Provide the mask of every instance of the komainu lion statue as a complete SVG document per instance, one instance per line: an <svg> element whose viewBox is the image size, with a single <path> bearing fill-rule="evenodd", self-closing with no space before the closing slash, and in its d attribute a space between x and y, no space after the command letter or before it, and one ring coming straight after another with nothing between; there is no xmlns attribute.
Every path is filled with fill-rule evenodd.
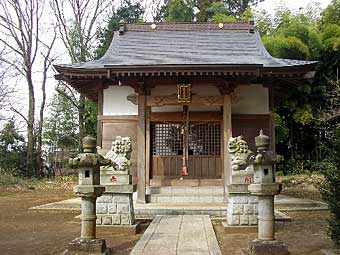
<svg viewBox="0 0 340 255"><path fill-rule="evenodd" d="M131 165L131 161L132 145L130 137L125 137L117 136L113 142L112 141L112 146L105 156L105 158L111 159L111 163L112 162L110 166L104 167L104 169L112 168L117 171L129 171Z"/></svg>
<svg viewBox="0 0 340 255"><path fill-rule="evenodd" d="M242 136L239 136L234 138L232 137L230 138L228 144L228 150L230 154L231 158L231 165L232 171L237 171L246 170L250 163L254 158L254 153L250 150L246 141L244 141Z"/></svg>

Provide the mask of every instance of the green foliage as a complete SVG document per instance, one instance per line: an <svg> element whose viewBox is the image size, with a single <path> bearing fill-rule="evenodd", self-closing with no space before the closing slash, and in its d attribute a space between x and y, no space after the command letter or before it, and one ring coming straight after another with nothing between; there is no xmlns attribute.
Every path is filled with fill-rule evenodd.
<svg viewBox="0 0 340 255"><path fill-rule="evenodd" d="M250 6L251 5L257 5L258 3L264 1L262 0L245 0L241 1L237 0L228 0L224 1L226 6L229 11L230 14L238 19L242 19L242 17L243 15Z"/></svg>
<svg viewBox="0 0 340 255"><path fill-rule="evenodd" d="M340 49L340 25L332 24L330 24L325 27L323 32L322 35L322 40L323 50L328 51L339 51Z"/></svg>
<svg viewBox="0 0 340 255"><path fill-rule="evenodd" d="M23 136L19 134L16 126L13 121L9 121L9 122L5 124L3 128L0 132L0 174L17 175L21 175L25 174L26 163L26 159L25 140Z"/></svg>
<svg viewBox="0 0 340 255"><path fill-rule="evenodd" d="M227 12L225 13L227 10L224 5L222 1L210 0L197 0L196 6L199 10L200 11L196 14L196 18L198 22L205 22L211 19L211 17L215 15L217 13L223 13L228 15L229 13ZM215 9L217 9L217 12L215 12Z"/></svg>
<svg viewBox="0 0 340 255"><path fill-rule="evenodd" d="M85 112L84 116L85 132L88 135L95 137L97 136L97 104L89 100L86 100L85 103Z"/></svg>
<svg viewBox="0 0 340 255"><path fill-rule="evenodd" d="M299 123L303 125L310 124L313 119L313 113L312 106L308 104L306 104L301 107L298 107L295 111L293 115L293 118L296 123Z"/></svg>
<svg viewBox="0 0 340 255"><path fill-rule="evenodd" d="M213 15L210 21L215 22L235 22L237 21L236 18L230 15L222 14L223 13L220 13Z"/></svg>
<svg viewBox="0 0 340 255"><path fill-rule="evenodd" d="M331 238L339 248L340 244L340 201L339 203L340 197L340 173L339 164L335 164L331 162L324 161L318 165L320 170L323 174L325 179L322 183L319 188L321 194L324 201L328 203L330 213L329 224L329 234Z"/></svg>
<svg viewBox="0 0 340 255"><path fill-rule="evenodd" d="M55 93L50 104L48 106L49 113L49 117L45 121L44 144L48 146L50 150L55 151L55 150L69 148L73 150L77 148L79 139L78 138L78 111L77 109L68 98L58 93Z"/></svg>
<svg viewBox="0 0 340 255"><path fill-rule="evenodd" d="M101 58L105 53L109 47L113 37L113 31L118 31L120 22L128 23L132 23L143 22L142 17L144 13L144 9L140 2L132 3L131 0L123 0L120 7L114 12L107 22L107 26L103 29L98 29L97 37L99 41L99 45L95 51L96 60L97 59Z"/></svg>
<svg viewBox="0 0 340 255"><path fill-rule="evenodd" d="M229 11L222 1L218 1L211 4L206 10L206 11L207 20L210 20L216 22L224 22L224 20L216 20L215 16L225 17L229 17L233 19L232 21L236 21L236 18L231 16Z"/></svg>
<svg viewBox="0 0 340 255"><path fill-rule="evenodd" d="M193 7L194 9L194 2L190 0L169 0L165 6L164 19L165 22L192 22L194 18L194 12Z"/></svg>
<svg viewBox="0 0 340 255"><path fill-rule="evenodd" d="M291 36L286 37L283 35L279 35L275 36L267 36L263 38L263 42L268 52L273 56L278 58L297 59L302 59L300 60L308 59L310 55L308 47L299 39L295 37Z"/></svg>
<svg viewBox="0 0 340 255"><path fill-rule="evenodd" d="M273 27L273 22L271 18L271 15L264 10L260 10L259 12L255 13L255 24L257 29L261 36L265 36L271 34L274 28Z"/></svg>
<svg viewBox="0 0 340 255"><path fill-rule="evenodd" d="M254 18L254 14L251 8L249 6L242 14L241 21L245 21L246 22L253 18Z"/></svg>
<svg viewBox="0 0 340 255"><path fill-rule="evenodd" d="M326 25L326 26L330 24L335 24L340 25L340 0L332 0L331 4L323 11L321 21L324 26Z"/></svg>

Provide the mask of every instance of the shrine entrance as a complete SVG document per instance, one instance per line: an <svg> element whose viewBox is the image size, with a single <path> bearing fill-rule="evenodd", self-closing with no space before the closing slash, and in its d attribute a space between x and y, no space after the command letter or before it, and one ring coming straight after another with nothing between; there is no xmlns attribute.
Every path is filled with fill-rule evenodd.
<svg viewBox="0 0 340 255"><path fill-rule="evenodd" d="M190 179L220 179L222 171L221 148L221 121L212 121L206 122L192 121L190 119L186 122L151 122L151 161L150 178L178 178L182 177ZM184 166L186 171L183 170Z"/></svg>

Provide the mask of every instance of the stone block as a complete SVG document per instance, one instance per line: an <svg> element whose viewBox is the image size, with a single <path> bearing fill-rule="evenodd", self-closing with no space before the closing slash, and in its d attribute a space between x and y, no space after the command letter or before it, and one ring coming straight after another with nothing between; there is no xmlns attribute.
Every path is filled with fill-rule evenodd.
<svg viewBox="0 0 340 255"><path fill-rule="evenodd" d="M258 202L258 198L255 196L249 196L249 203L252 204L257 204Z"/></svg>
<svg viewBox="0 0 340 255"><path fill-rule="evenodd" d="M257 225L258 223L258 216L256 215L249 215L249 225Z"/></svg>
<svg viewBox="0 0 340 255"><path fill-rule="evenodd" d="M96 213L99 214L105 214L107 213L107 209L108 205L107 203L97 203L96 208Z"/></svg>
<svg viewBox="0 0 340 255"><path fill-rule="evenodd" d="M244 212L245 214L250 215L254 214L254 205L245 205L244 208Z"/></svg>
<svg viewBox="0 0 340 255"><path fill-rule="evenodd" d="M62 254L67 255L79 255L84 254L103 255L111 255L112 251L106 247L106 245L105 240L97 239L86 240L86 239L77 238L68 244L67 250L62 253Z"/></svg>
<svg viewBox="0 0 340 255"><path fill-rule="evenodd" d="M236 225L240 225L240 216L238 215L227 214L227 221L228 225L232 225L230 226Z"/></svg>
<svg viewBox="0 0 340 255"><path fill-rule="evenodd" d="M101 225L102 223L102 216L97 216L96 223L96 225Z"/></svg>
<svg viewBox="0 0 340 255"><path fill-rule="evenodd" d="M249 216L247 215L240 215L240 225L249 225Z"/></svg>
<svg viewBox="0 0 340 255"><path fill-rule="evenodd" d="M107 194L103 194L103 195L97 198L97 203L111 203L112 201L112 196Z"/></svg>
<svg viewBox="0 0 340 255"><path fill-rule="evenodd" d="M130 209L129 211L129 204L117 204L117 213L123 214L125 213L129 213Z"/></svg>
<svg viewBox="0 0 340 255"><path fill-rule="evenodd" d="M112 223L112 217L110 216L106 216L108 215L102 217L102 224L105 225L111 225Z"/></svg>
<svg viewBox="0 0 340 255"><path fill-rule="evenodd" d="M113 214L116 213L117 209L117 205L114 203L110 203L112 204L108 204L108 212L109 214Z"/></svg>
<svg viewBox="0 0 340 255"><path fill-rule="evenodd" d="M112 216L112 224L115 225L120 225L121 223L121 215L117 214L113 215Z"/></svg>
<svg viewBox="0 0 340 255"><path fill-rule="evenodd" d="M258 214L258 205L255 205L254 208L254 213L257 214Z"/></svg>
<svg viewBox="0 0 340 255"><path fill-rule="evenodd" d="M248 196L244 195L245 196L230 196L228 200L228 202L230 202L236 204L247 204L248 202Z"/></svg>
<svg viewBox="0 0 340 255"><path fill-rule="evenodd" d="M131 224L130 215L128 214L124 214L126 215L121 215L121 224L124 225L130 225Z"/></svg>
<svg viewBox="0 0 340 255"><path fill-rule="evenodd" d="M274 255L285 255L289 254L288 247L284 242L276 240L272 241L254 240L249 242L249 253L247 254L256 255L269 255L267 254Z"/></svg>
<svg viewBox="0 0 340 255"><path fill-rule="evenodd" d="M235 215L242 215L244 212L244 206L242 205L234 205L232 210L232 214Z"/></svg>
<svg viewBox="0 0 340 255"><path fill-rule="evenodd" d="M118 203L127 203L129 202L129 198L128 196L120 195L114 195L113 198L113 202Z"/></svg>

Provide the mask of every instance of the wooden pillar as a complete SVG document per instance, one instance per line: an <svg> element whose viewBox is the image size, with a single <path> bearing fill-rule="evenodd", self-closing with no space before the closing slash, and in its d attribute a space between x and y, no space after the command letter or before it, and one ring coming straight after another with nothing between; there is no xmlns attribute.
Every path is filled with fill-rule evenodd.
<svg viewBox="0 0 340 255"><path fill-rule="evenodd" d="M229 139L232 135L232 131L231 112L231 98L230 94L226 94L225 96L224 94L223 115L223 166L223 180L224 190L226 190L227 185L231 184L230 183L231 170L230 165L230 155L227 147Z"/></svg>
<svg viewBox="0 0 340 255"><path fill-rule="evenodd" d="M269 127L270 132L271 142L270 149L275 152L276 150L275 132L274 112L274 89L272 86L268 86L269 100L270 119L270 129Z"/></svg>
<svg viewBox="0 0 340 255"><path fill-rule="evenodd" d="M101 82L98 86L97 93L98 93L97 110L97 146L103 147L102 146L102 122L101 118L103 114L103 93L104 93L102 84Z"/></svg>
<svg viewBox="0 0 340 255"><path fill-rule="evenodd" d="M146 203L146 165L145 167L146 159L146 152L145 154L146 146L146 96L143 94L139 94L138 99L138 114L137 137L137 175L138 179L137 188L137 203Z"/></svg>
<svg viewBox="0 0 340 255"><path fill-rule="evenodd" d="M146 142L145 151L146 159L145 168L146 170L145 175L146 181L146 185L150 186L150 159L151 155L150 146L150 138L151 140L150 133L150 119L151 111L150 107L147 107L146 112Z"/></svg>

